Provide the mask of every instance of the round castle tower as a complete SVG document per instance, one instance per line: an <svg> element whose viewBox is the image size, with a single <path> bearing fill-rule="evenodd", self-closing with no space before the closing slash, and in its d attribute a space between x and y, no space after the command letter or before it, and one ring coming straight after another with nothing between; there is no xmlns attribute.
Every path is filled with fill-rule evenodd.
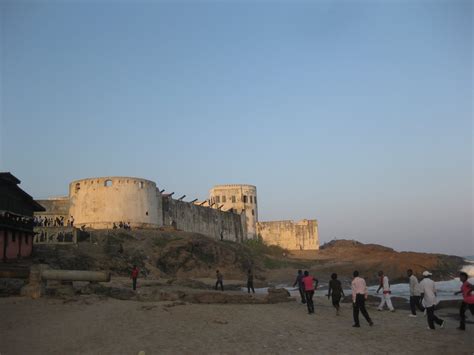
<svg viewBox="0 0 474 355"><path fill-rule="evenodd" d="M221 207L222 210L232 210L240 214L245 213L246 218L247 238L256 238L257 234L258 209L257 206L257 191L256 186L252 185L228 184L230 185L217 185L212 188L209 193L210 203L214 209Z"/></svg>
<svg viewBox="0 0 474 355"><path fill-rule="evenodd" d="M155 227L159 225L158 210L158 194L155 182L143 179L131 177L99 177L73 181L69 186L70 210L70 215L74 217L74 225L79 227L83 225L93 228L111 228L113 223L117 224L121 221L126 223L130 222L132 227Z"/></svg>

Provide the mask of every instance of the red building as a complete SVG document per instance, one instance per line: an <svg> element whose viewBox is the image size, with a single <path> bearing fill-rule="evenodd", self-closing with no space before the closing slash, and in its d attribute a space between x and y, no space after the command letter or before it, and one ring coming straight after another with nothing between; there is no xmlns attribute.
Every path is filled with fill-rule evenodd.
<svg viewBox="0 0 474 355"><path fill-rule="evenodd" d="M20 181L9 172L0 173L0 257L1 261L5 262L24 257L29 257L32 252L33 240L34 234L33 229L34 225L33 216L34 212L44 211L44 208L40 205L28 194L19 187Z"/></svg>

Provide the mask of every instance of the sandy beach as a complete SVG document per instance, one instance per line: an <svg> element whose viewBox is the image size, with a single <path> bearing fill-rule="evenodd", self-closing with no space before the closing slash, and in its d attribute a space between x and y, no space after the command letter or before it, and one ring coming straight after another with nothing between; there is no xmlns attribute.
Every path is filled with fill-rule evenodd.
<svg viewBox="0 0 474 355"><path fill-rule="evenodd" d="M281 354L296 353L347 354L419 353L432 354L471 354L474 346L474 324L469 323L465 332L458 331L457 309L438 310L438 316L446 320L446 329L427 330L426 318L420 315L416 318L408 318L409 311L401 310L394 313L377 311L372 304L367 307L376 325L370 328L361 317L361 328L352 328L352 309L349 303L342 304L342 314L337 317L327 298L318 297L315 301L316 312L313 316L306 313L306 307L294 301L285 303L263 305L241 304L208 305L177 302L149 302L123 301L90 295L66 300L47 298L35 300L20 297L0 298L0 312L2 319L0 326L0 353L4 355L25 354L126 354L135 355L142 351L147 354L194 354L199 353L222 354Z"/></svg>

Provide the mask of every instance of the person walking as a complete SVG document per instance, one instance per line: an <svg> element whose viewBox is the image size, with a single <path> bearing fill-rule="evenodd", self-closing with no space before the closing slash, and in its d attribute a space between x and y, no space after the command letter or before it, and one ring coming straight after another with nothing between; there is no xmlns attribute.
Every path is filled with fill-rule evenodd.
<svg viewBox="0 0 474 355"><path fill-rule="evenodd" d="M434 281L429 277L433 275L428 271L423 271L423 279L420 283L420 290L424 305L426 309L427 315L428 329L435 330L435 323L439 325L441 329L444 328L445 321L439 318L435 314L435 305L437 304L436 289Z"/></svg>
<svg viewBox="0 0 474 355"><path fill-rule="evenodd" d="M294 288L297 284L300 293L301 301L302 304L306 304L306 300L305 295L303 281L302 281L304 276L302 270L298 270L296 279L293 285Z"/></svg>
<svg viewBox="0 0 474 355"><path fill-rule="evenodd" d="M463 301L460 308L460 325L457 329L465 331L466 322L466 318L465 314L468 308L473 316L474 314L474 293L473 295L474 286L468 282L468 275L464 272L460 272L460 280L462 284L460 291L456 292L455 295L462 293L463 297Z"/></svg>
<svg viewBox="0 0 474 355"><path fill-rule="evenodd" d="M383 289L383 294L381 300L381 302L378 307L378 311L382 311L384 307L384 306L386 302L387 306L391 312L394 312L395 310L392 304L391 299L391 294L389 281L388 276L384 275L383 271L379 271L378 274L380 281L379 287L376 292L378 294L381 289Z"/></svg>
<svg viewBox="0 0 474 355"><path fill-rule="evenodd" d="M223 282L223 277L222 272L221 274L219 270L216 270L216 279L215 290L217 290L219 284L221 288L221 291L224 291Z"/></svg>
<svg viewBox="0 0 474 355"><path fill-rule="evenodd" d="M251 269L249 269L247 275L247 286L248 292L249 294L251 289L253 294L255 292L253 284L253 281L254 277L253 273Z"/></svg>
<svg viewBox="0 0 474 355"><path fill-rule="evenodd" d="M365 307L365 301L368 296L368 292L365 280L359 276L359 272L354 270L353 275L353 279L351 285L352 292L353 310L353 315L354 323L353 327L360 327L359 316L359 311L360 311L371 327L374 324L369 315Z"/></svg>
<svg viewBox="0 0 474 355"><path fill-rule="evenodd" d="M308 315L314 313L314 307L313 298L315 290L316 289L318 284L318 280L312 276L310 276L308 271L304 271L304 276L302 280L304 288L306 303L308 311Z"/></svg>
<svg viewBox="0 0 474 355"><path fill-rule="evenodd" d="M137 266L135 265L134 264L131 272L131 276L130 276L132 280L132 288L135 292L137 284L137 279L139 274L139 270Z"/></svg>
<svg viewBox="0 0 474 355"><path fill-rule="evenodd" d="M421 305L420 286L417 278L413 273L412 269L408 269L407 271L407 275L409 279L410 301L410 305L411 313L408 317L416 317L416 308L417 308L422 312L424 312L425 308Z"/></svg>
<svg viewBox="0 0 474 355"><path fill-rule="evenodd" d="M329 281L328 298L329 299L332 295L332 305L335 307L336 311L336 315L339 315L340 307L340 301L341 297L345 296L342 287L341 282L337 279L337 275L338 274L334 273L331 276L331 280Z"/></svg>

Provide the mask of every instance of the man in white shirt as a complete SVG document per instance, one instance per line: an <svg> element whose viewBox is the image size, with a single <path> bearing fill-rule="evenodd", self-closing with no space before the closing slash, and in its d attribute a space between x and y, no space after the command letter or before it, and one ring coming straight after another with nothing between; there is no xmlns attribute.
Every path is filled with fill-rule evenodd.
<svg viewBox="0 0 474 355"><path fill-rule="evenodd" d="M421 295L423 299L423 302L427 312L428 329L435 330L435 323L441 327L439 328L444 328L444 320L440 319L434 314L435 306L438 302L436 296L436 289L434 281L430 279L431 273L428 270L423 272L424 279L419 283Z"/></svg>
<svg viewBox="0 0 474 355"><path fill-rule="evenodd" d="M412 269L408 269L407 271L407 275L409 278L410 300L410 304L411 312L410 317L416 317L416 308L423 312L425 310L421 303L420 288L419 283L417 278L413 273Z"/></svg>
<svg viewBox="0 0 474 355"><path fill-rule="evenodd" d="M383 293L380 305L378 306L378 310L380 311L384 310L383 309L386 302L387 306L391 312L394 312L395 310L392 304L390 294L391 294L389 281L388 277L384 275L383 271L379 271L378 275L380 279L380 283L379 287L376 292L377 293L382 289L383 289Z"/></svg>
<svg viewBox="0 0 474 355"><path fill-rule="evenodd" d="M353 309L353 313L354 323L353 327L360 327L359 318L359 311L360 311L371 327L374 324L371 319L365 307L365 301L368 296L368 292L365 280L359 276L359 272L354 270L353 276L353 280L351 284L352 293Z"/></svg>

